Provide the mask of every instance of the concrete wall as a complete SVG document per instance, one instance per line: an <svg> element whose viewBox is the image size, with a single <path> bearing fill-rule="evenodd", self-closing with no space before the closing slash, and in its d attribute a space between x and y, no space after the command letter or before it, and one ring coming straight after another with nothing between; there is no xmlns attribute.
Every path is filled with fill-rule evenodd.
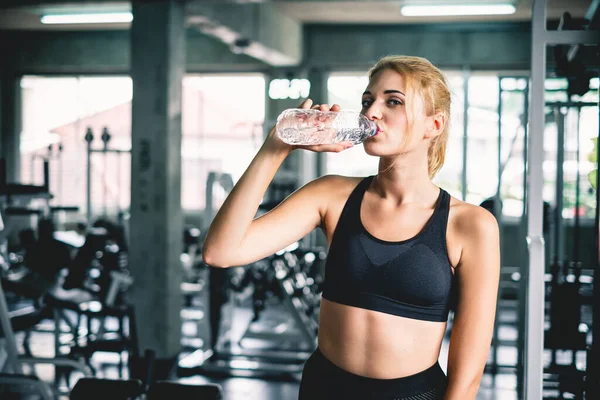
<svg viewBox="0 0 600 400"><path fill-rule="evenodd" d="M530 68L531 42L530 25L526 23L514 24L499 23L495 24L452 24L385 26L329 25L304 25L304 44L302 61L299 65L282 69L360 70L364 71L381 56L388 54L408 54L426 57L443 69L459 69L509 71L525 71ZM122 74L130 72L130 31L0 31L0 51L2 55L1 69L17 74L85 74L89 73ZM227 44L189 28L186 32L186 72L199 72L267 71L273 68L261 61L243 54L233 54ZM586 65L598 65L598 56L592 51ZM552 52L549 50L549 64L552 65Z"/></svg>
<svg viewBox="0 0 600 400"><path fill-rule="evenodd" d="M77 32L59 31L0 31L0 53L2 57L1 69L18 75L23 74L128 74L130 70L131 56L131 40L129 31L81 31ZM265 70L265 64L245 55L232 54L228 46L189 28L186 32L186 72L218 72L256 70Z"/></svg>

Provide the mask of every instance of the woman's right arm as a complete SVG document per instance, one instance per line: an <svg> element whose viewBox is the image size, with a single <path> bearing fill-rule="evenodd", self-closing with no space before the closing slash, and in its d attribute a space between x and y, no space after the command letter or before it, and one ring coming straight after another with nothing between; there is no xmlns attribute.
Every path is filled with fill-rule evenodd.
<svg viewBox="0 0 600 400"><path fill-rule="evenodd" d="M273 254L305 236L320 225L327 205L327 195L331 177L323 177L309 183L292 194L274 209L258 218L254 219L261 201L273 177L287 156L293 151L294 147L283 143L272 129L260 150L226 199L209 228L203 247L203 259L206 264L216 267L228 267L248 264ZM351 146L347 142L329 145L307 146L301 148L319 152L324 151L339 152ZM307 99L300 108L310 108L312 102ZM320 109L324 111L330 108L321 104Z"/></svg>

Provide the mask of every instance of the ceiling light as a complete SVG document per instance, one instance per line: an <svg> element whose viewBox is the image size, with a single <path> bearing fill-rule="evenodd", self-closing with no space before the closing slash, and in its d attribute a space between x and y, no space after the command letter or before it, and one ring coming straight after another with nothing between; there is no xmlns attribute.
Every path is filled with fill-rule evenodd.
<svg viewBox="0 0 600 400"><path fill-rule="evenodd" d="M427 5L423 6L411 5L403 6L401 9L401 13L405 16L456 16L479 15L506 15L515 13L516 7L510 4L484 4L482 5Z"/></svg>
<svg viewBox="0 0 600 400"><path fill-rule="evenodd" d="M43 15L41 18L41 23L46 24L82 24L105 23L128 23L133 20L133 16L131 12L114 12L112 13L99 13L63 14Z"/></svg>

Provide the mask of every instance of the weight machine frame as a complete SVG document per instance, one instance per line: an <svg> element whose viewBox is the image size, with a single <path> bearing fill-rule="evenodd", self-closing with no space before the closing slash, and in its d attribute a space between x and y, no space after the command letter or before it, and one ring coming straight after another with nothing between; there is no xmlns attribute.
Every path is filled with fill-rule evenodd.
<svg viewBox="0 0 600 400"><path fill-rule="evenodd" d="M524 355L525 366L523 379L525 399L531 400L543 398L544 305L545 244L543 234L543 195L544 126L545 90L547 45L600 45L600 36L597 31L581 30L572 30L550 31L546 29L547 13L547 0L534 0L532 9L531 105L529 118L530 128L527 170L528 175L527 206L527 241L529 267L526 271L525 281L527 288L525 294L527 319L525 328ZM588 355L588 389L598 395L598 383L592 385L590 376L594 373L596 382L600 381L597 365L595 372L591 371L589 360L600 357L600 307L596 306L594 311L593 336L593 344ZM595 304L600 304L600 293L599 264L597 259L594 287ZM599 211L597 206L596 215L596 231L598 236L598 218ZM598 6L598 0L594 0L591 9ZM588 392L589 399L595 397ZM596 191L598 197L599 187Z"/></svg>
<svg viewBox="0 0 600 400"><path fill-rule="evenodd" d="M88 127L86 132L85 139L87 146L86 184L86 220L89 226L92 222L92 166L91 159L92 153L100 153L105 155L105 167L106 165L106 155L112 153L119 155L124 154L131 154L131 149L112 149L108 147L111 136L108 131L108 127L104 127L101 139L103 143L103 147L99 149L92 148L92 144L94 137L91 127ZM119 212L121 211L120 204L120 189L122 186L120 181L121 177L119 173L119 185L119 197L117 203ZM104 212L106 215L106 189L104 189ZM120 169L121 161L119 156L118 167Z"/></svg>

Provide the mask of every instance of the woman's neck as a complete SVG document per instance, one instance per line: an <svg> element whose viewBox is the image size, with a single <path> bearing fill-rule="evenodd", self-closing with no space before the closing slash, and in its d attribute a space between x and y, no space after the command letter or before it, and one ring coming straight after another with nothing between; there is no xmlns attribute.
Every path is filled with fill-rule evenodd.
<svg viewBox="0 0 600 400"><path fill-rule="evenodd" d="M380 160L379 169L378 173L373 182L372 186L381 198L395 203L398 205L411 203L424 204L429 204L437 199L439 192L439 188L433 184L428 174L428 167L426 159L424 163L406 158L396 160L391 164L383 159Z"/></svg>

